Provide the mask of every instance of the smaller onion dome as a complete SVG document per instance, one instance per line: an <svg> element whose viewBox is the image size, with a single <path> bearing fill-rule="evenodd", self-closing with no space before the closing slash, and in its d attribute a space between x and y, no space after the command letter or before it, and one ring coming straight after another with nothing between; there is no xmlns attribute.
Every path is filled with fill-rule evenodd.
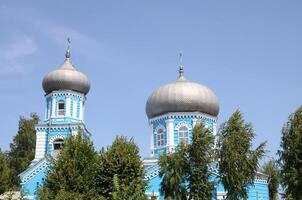
<svg viewBox="0 0 302 200"><path fill-rule="evenodd" d="M179 112L200 112L208 114L217 117L219 110L219 103L217 98L215 94L207 87L201 84L192 82L186 79L183 74L183 66L181 65L179 69L179 77L175 82L171 83L161 86L152 93L149 97L146 104L146 113L149 119L155 117L168 113Z"/></svg>
<svg viewBox="0 0 302 200"><path fill-rule="evenodd" d="M60 90L70 90L85 94L85 95L89 92L90 88L90 82L86 75L76 70L76 69L71 62L70 57L70 52L69 47L65 55L65 60L63 64L59 69L49 72L43 79L43 84L42 82L43 89L47 95L53 91Z"/></svg>

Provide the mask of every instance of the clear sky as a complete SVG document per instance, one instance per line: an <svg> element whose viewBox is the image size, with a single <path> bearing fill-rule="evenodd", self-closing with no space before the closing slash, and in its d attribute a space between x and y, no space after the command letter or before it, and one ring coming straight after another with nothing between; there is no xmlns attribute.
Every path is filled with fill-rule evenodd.
<svg viewBox="0 0 302 200"><path fill-rule="evenodd" d="M301 105L302 89L302 1L296 0L286 1L282 0L226 1L211 0L205 1L177 1L173 0L161 1L57 1L35 1L0 1L0 89L1 93L0 104L0 148L7 150L18 127L18 119L20 115L29 116L30 112L37 112L40 116L44 116L44 93L41 86L44 75L48 72L57 68L63 63L66 46L66 37L71 37L72 42L71 46L72 60L75 66L89 77L92 86L87 98L85 116L87 126L93 135L92 139L97 148L109 145L118 133L134 138L141 150L141 156L149 155L149 132L145 108L146 101L151 92L161 85L176 80L178 73L178 53L182 50L186 78L206 85L216 93L220 102L219 125L224 121L239 107L245 115L245 119L253 124L256 133L255 144L268 140L269 155L274 156L279 146L282 127L289 115Z"/></svg>

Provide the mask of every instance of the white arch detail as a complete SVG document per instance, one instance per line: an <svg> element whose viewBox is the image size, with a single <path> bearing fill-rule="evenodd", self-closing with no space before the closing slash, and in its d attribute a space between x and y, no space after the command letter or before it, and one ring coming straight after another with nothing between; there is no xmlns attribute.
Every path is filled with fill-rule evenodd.
<svg viewBox="0 0 302 200"><path fill-rule="evenodd" d="M49 143L49 144L53 144L53 143L56 139L60 139L64 140L66 138L60 134L59 134L57 135L56 135L50 138Z"/></svg>
<svg viewBox="0 0 302 200"><path fill-rule="evenodd" d="M178 132L179 130L179 128L183 126L187 127L190 132L192 129L192 125L190 123L183 121L184 122L179 122L176 126L175 128Z"/></svg>

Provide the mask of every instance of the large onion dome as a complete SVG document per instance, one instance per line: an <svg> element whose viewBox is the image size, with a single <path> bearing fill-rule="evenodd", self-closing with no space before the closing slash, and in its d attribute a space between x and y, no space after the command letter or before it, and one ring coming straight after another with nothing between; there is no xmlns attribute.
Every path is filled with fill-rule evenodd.
<svg viewBox="0 0 302 200"><path fill-rule="evenodd" d="M215 94L207 87L201 84L195 83L188 80L183 76L183 66L181 65L179 69L179 77L175 82L171 83L161 86L152 93L149 97L146 104L146 113L149 119L163 114L175 112L200 112L208 114L216 117L219 112L219 103L217 98Z"/></svg>
<svg viewBox="0 0 302 200"><path fill-rule="evenodd" d="M90 86L90 82L86 75L76 70L72 63L71 64L70 55L70 50L68 49L65 56L66 58L62 66L58 69L50 72L44 77L42 85L45 92L47 94L51 93L52 91L61 90L70 90L85 94L85 95L89 92Z"/></svg>

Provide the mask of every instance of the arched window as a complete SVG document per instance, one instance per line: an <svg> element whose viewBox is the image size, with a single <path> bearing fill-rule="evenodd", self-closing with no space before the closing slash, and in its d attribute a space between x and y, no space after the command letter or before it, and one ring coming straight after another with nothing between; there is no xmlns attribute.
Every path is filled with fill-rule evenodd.
<svg viewBox="0 0 302 200"><path fill-rule="evenodd" d="M163 129L159 128L161 129L158 129L157 134L157 146L161 147L162 146L164 145L164 133Z"/></svg>
<svg viewBox="0 0 302 200"><path fill-rule="evenodd" d="M185 126L181 126L179 129L178 134L179 132L179 143L184 142L182 143L188 144L189 142L189 131L187 127Z"/></svg>
<svg viewBox="0 0 302 200"><path fill-rule="evenodd" d="M60 150L62 147L64 140L60 138L56 139L53 143L53 151L52 155L55 159L57 157L60 151Z"/></svg>
<svg viewBox="0 0 302 200"><path fill-rule="evenodd" d="M58 103L58 115L65 115L65 104L63 100L60 100Z"/></svg>
<svg viewBox="0 0 302 200"><path fill-rule="evenodd" d="M64 140L60 138L56 139L53 143L54 150L60 150L63 144Z"/></svg>

